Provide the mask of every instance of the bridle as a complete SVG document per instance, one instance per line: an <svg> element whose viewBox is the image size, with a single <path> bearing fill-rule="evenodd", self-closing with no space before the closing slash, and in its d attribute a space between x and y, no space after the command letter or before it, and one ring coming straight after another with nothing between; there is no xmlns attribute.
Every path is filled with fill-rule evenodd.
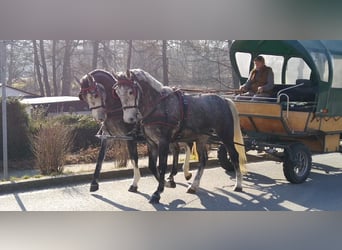
<svg viewBox="0 0 342 250"><path fill-rule="evenodd" d="M183 94L180 90L176 89L178 90L173 90L172 92L165 94L161 94L159 98L157 98L151 106L150 110L147 111L142 118L138 119L142 122L150 124L155 123L153 122L147 122L147 120L152 118L153 114L156 110L158 105L162 103L162 102L170 97L175 94L179 100L180 106L181 116L181 120L178 124L182 124L184 119L184 109L185 111L184 104L184 99ZM122 110L124 111L128 109L139 109L139 100L143 93L140 85L137 81L128 79L119 79L117 83L112 88L116 89L121 85L126 85L133 89L133 94L135 97L134 105L126 106L122 106ZM163 125L170 126L170 124L163 122L161 122Z"/></svg>
<svg viewBox="0 0 342 250"><path fill-rule="evenodd" d="M137 81L133 80L125 79L119 79L117 83L113 86L113 95L115 93L117 96L116 92L115 92L118 87L121 85L126 85L132 88L133 94L135 98L134 101L134 105L130 105L124 106L122 104L122 110L124 111L128 109L138 109L139 107L139 101L142 94L142 89L140 85Z"/></svg>
<svg viewBox="0 0 342 250"><path fill-rule="evenodd" d="M96 82L95 83L86 88L81 88L80 92L79 93L79 98L84 101L83 95L91 94L92 95L96 98L99 96L101 100L101 105L96 106L88 108L91 110L93 110L101 108L106 108L103 96L101 92L101 89L105 94L105 92L102 85L101 85Z"/></svg>

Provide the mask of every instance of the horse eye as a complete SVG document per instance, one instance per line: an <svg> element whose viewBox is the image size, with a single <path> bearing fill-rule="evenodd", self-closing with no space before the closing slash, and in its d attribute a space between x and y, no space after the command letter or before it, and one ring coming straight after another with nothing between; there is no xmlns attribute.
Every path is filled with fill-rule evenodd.
<svg viewBox="0 0 342 250"><path fill-rule="evenodd" d="M131 89L128 94L131 95L133 94L133 91Z"/></svg>

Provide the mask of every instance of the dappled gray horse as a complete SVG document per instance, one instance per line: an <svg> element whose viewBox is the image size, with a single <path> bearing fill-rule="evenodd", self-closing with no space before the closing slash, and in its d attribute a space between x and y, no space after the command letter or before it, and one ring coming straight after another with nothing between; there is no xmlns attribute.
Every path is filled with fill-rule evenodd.
<svg viewBox="0 0 342 250"><path fill-rule="evenodd" d="M123 118L125 122L132 124L140 122L142 129L148 145L151 156L149 166L154 174L159 177L159 184L157 189L153 194L150 200L151 203L158 203L160 199L160 195L164 189L164 179L167 162L167 155L169 143L177 141L191 142L196 141L200 164L195 179L188 189L188 193L195 193L199 185L202 174L208 157L206 147L209 138L215 133L226 147L236 172L236 180L235 191L242 191L242 175L245 171L246 156L239 121L238 113L233 102L222 98L216 95L199 95L195 96L185 95L179 90L175 91L168 87L165 87L148 73L139 69L133 69L116 76L118 81L114 88L122 103L123 114ZM159 172L156 167L156 162L159 155Z"/></svg>
<svg viewBox="0 0 342 250"><path fill-rule="evenodd" d="M123 122L123 114L120 101L113 90L113 86L117 81L111 73L104 70L96 69L85 75L78 81L81 87L79 98L87 103L95 119L103 122L102 132L105 136L101 138L101 146L97 161L96 166L91 184L90 191L96 191L99 187L98 180L107 147L107 142L106 135L125 136L135 129L135 125L129 124ZM138 186L138 182L140 178L140 172L138 168L138 164L137 141L133 140L124 141L127 146L129 158L133 164L133 182L129 188L129 192L137 192ZM173 144L173 151L174 155L172 171L171 172L168 183L170 187L175 187L175 182L173 181L173 177L177 172L179 149L180 151L178 144ZM185 178L190 180L191 176L189 172L189 168L190 148L186 148L186 158L183 166Z"/></svg>

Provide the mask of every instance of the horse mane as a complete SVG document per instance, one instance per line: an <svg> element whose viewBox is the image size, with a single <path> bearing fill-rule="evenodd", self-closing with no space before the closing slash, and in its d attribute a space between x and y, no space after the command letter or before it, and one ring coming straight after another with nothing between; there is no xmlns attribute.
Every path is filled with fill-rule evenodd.
<svg viewBox="0 0 342 250"><path fill-rule="evenodd" d="M103 69L96 69L92 71L88 74L94 75L92 74L101 73L102 73L106 75L113 80L114 83L118 81L117 80L113 75L113 74L108 71L107 71Z"/></svg>
<svg viewBox="0 0 342 250"><path fill-rule="evenodd" d="M147 72L141 69L131 69L130 72L136 77L138 81L144 81L150 84L151 87L158 92L166 91L165 90L166 87L160 82L152 76Z"/></svg>
<svg viewBox="0 0 342 250"><path fill-rule="evenodd" d="M88 73L88 74L93 76L97 74L101 74L103 77L107 77L108 79L113 81L113 83L114 85L117 81L113 75L113 74L105 70L101 69L95 69ZM88 81L87 74L80 79L81 86L82 88L86 88L89 87L89 83Z"/></svg>

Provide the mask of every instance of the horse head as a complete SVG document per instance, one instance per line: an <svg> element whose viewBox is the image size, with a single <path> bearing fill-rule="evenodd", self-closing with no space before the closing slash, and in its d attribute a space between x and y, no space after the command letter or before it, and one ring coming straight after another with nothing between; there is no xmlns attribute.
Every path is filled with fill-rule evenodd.
<svg viewBox="0 0 342 250"><path fill-rule="evenodd" d="M141 97L142 93L142 89L139 83L137 78L134 73L127 69L126 73L122 72L116 75L117 79L117 83L114 87L115 91L121 102L123 111L123 120L127 123L135 123L141 119L141 115L139 111L139 104Z"/></svg>
<svg viewBox="0 0 342 250"><path fill-rule="evenodd" d="M105 101L106 99L106 92L103 85L97 82L91 72L85 75L80 79L82 80L78 80L76 81L80 84L81 90L80 88L79 96L80 100L85 101L88 105L92 113L92 115L95 119L99 121L103 121L105 119L106 113Z"/></svg>

